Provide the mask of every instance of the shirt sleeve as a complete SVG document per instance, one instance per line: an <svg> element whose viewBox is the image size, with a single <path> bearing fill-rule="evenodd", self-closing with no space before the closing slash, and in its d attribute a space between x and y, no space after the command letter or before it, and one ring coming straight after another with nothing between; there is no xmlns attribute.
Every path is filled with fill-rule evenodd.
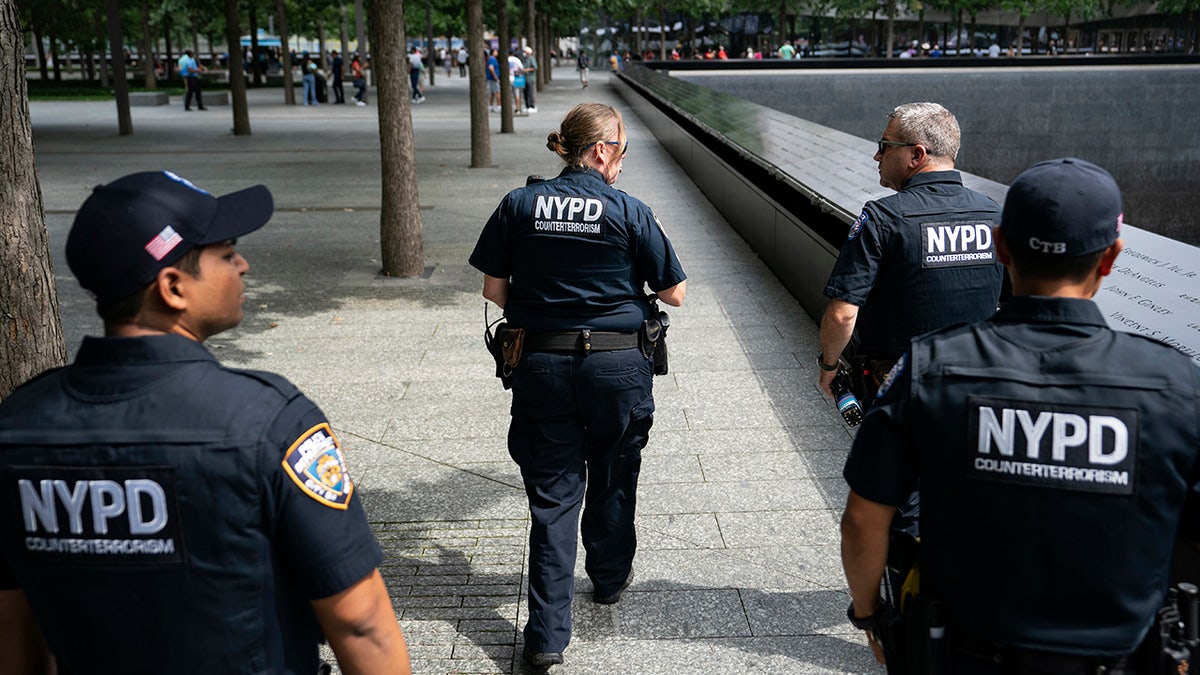
<svg viewBox="0 0 1200 675"><path fill-rule="evenodd" d="M383 554L371 530L348 469L342 449L322 412L304 396L297 396L279 414L269 430L264 470L269 526L274 546L310 599L328 597L344 590L363 578L381 563Z"/></svg>
<svg viewBox="0 0 1200 675"><path fill-rule="evenodd" d="M857 306L863 306L875 284L880 263L887 245L887 234L890 224L869 202L851 228L847 239L843 244L827 283L824 293L827 297L838 299Z"/></svg>
<svg viewBox="0 0 1200 675"><path fill-rule="evenodd" d="M642 207L640 217L636 258L637 269L652 291L658 292L677 285L686 279L682 266L668 236L657 218L649 207Z"/></svg>
<svg viewBox="0 0 1200 675"><path fill-rule="evenodd" d="M469 259L470 264L485 275L500 278L508 278L511 274L512 256L506 215L512 201L511 192L501 202L485 224L475 247Z"/></svg>
<svg viewBox="0 0 1200 675"><path fill-rule="evenodd" d="M910 358L902 358L890 374L887 382L865 418L855 438L842 475L852 491L870 501L893 506L903 505L917 486L917 466L906 429L906 417L909 413L911 376L907 364Z"/></svg>

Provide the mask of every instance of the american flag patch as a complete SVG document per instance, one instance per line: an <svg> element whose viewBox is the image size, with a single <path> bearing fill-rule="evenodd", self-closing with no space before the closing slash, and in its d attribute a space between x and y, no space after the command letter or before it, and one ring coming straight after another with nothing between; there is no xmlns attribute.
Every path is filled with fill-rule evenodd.
<svg viewBox="0 0 1200 675"><path fill-rule="evenodd" d="M173 250L176 246L182 242L182 237L171 226L167 226L149 242L145 245L145 249L156 261L160 261Z"/></svg>

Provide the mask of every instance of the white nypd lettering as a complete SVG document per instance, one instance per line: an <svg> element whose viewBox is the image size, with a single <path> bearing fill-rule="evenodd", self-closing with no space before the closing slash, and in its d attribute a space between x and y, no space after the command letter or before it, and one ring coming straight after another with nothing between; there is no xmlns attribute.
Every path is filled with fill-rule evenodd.
<svg viewBox="0 0 1200 675"><path fill-rule="evenodd" d="M937 222L925 223L922 227L922 266L926 268L989 264L995 261L991 221L969 221L967 222Z"/></svg>
<svg viewBox="0 0 1200 675"><path fill-rule="evenodd" d="M545 234L580 236L595 238L603 237L604 231L603 222L604 204L601 199L589 197L539 194L535 196L533 214L534 231Z"/></svg>
<svg viewBox="0 0 1200 675"><path fill-rule="evenodd" d="M129 479L122 483L111 480L82 480L71 483L65 480L42 479L35 484L30 478L17 481L25 530L31 533L41 531L56 535L60 530L58 505L63 506L69 531L76 536L85 532L85 506L90 516L91 533L103 535L109 534L109 521L124 515L131 535L149 535L161 531L168 523L166 494L162 486L150 479Z"/></svg>
<svg viewBox="0 0 1200 675"><path fill-rule="evenodd" d="M1069 488L1131 494L1133 487L1132 475L1136 465L1137 431L1137 410L1042 403L972 396L969 405L970 422L975 449L969 469L972 475L1000 480L1013 477L1018 482Z"/></svg>

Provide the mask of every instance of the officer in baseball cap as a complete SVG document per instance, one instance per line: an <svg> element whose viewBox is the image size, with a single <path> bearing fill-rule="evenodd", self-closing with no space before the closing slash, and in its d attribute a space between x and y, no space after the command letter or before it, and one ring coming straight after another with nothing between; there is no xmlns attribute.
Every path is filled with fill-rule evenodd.
<svg viewBox="0 0 1200 675"><path fill-rule="evenodd" d="M97 187L79 210L67 239L67 262L82 286L95 296L106 336L85 338L73 364L45 373L19 388L0 405L0 607L0 622L13 629L5 656L20 663L57 662L60 672L205 673L319 672L318 644L323 634L344 666L371 673L409 673L407 650L378 567L383 555L370 529L339 443L322 411L278 374L223 368L201 342L242 321L247 262L235 248L235 240L264 226L274 210L270 192L261 185L218 197L167 171L136 173Z"/></svg>
<svg viewBox="0 0 1200 675"><path fill-rule="evenodd" d="M893 512L919 484L921 498L920 593L905 600L904 613L925 641L908 649L943 665L918 672L1107 674L1138 672L1135 654L1163 605L1174 542L1188 491L1200 488L1200 436L1195 421L1200 405L1200 371L1180 352L1144 336L1111 330L1092 299L1121 251L1122 196L1110 173L1087 161L1068 158L1039 163L1018 176L1008 192L996 237L997 253L1011 275L1014 297L987 321L944 329L917 339L894 368L855 440L843 474L851 489L843 519L843 562L852 595L850 621L864 630L881 661L885 609L879 593Z"/></svg>

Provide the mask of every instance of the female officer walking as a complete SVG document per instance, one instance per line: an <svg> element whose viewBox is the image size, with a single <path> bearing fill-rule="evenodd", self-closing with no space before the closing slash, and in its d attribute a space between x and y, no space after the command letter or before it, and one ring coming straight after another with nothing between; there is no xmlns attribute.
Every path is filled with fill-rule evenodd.
<svg viewBox="0 0 1200 675"><path fill-rule="evenodd" d="M594 602L615 604L633 579L632 562L636 547L634 515L640 459L653 419L652 378L654 361L644 347L643 323L656 316L645 294L646 286L668 305L679 306L685 298L685 275L669 240L649 207L614 187L629 145L621 113L610 106L587 102L574 107L548 137L547 146L567 164L557 177L518 188L505 196L484 227L469 263L485 274L483 296L504 309L509 328L523 331L523 351L512 373L513 399L508 443L510 454L521 470L530 506L529 619L524 629L525 659L536 667L562 663L562 653L570 640L573 581L580 508L587 494L581 524L586 571L594 586Z"/></svg>

